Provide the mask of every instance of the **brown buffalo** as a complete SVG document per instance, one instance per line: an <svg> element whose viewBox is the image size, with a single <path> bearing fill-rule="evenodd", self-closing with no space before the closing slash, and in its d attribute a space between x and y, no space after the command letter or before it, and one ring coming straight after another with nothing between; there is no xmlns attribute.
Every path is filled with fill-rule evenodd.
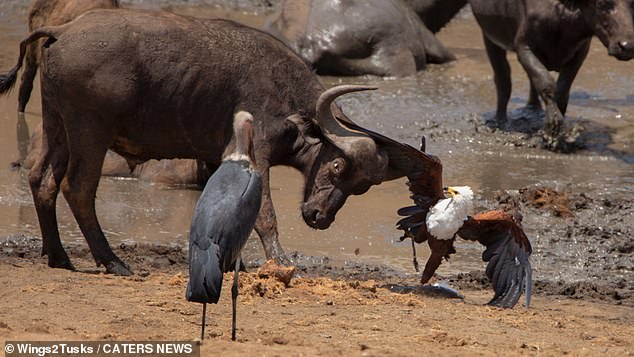
<svg viewBox="0 0 634 357"><path fill-rule="evenodd" d="M572 148L562 134L563 118L567 108L571 85L588 53L592 37L596 35L607 49L609 54L620 60L628 60L634 57L634 29L632 17L631 0L470 0L473 12L482 30L487 53L494 71L494 79L497 92L497 104L496 121L499 126L504 126L507 119L506 111L511 92L510 68L506 56L507 51L515 51L519 61L528 75L531 85L528 106L540 107L540 97L546 109L546 121L544 127L544 146L551 149L566 151ZM559 75L556 81L548 71L558 71Z"/></svg>
<svg viewBox="0 0 634 357"><path fill-rule="evenodd" d="M352 75L406 76L411 75L424 68L427 63L444 63L454 60L455 56L448 51L418 17L450 9L450 15L440 14L439 18L448 21L465 4L464 0L442 0L410 1L420 12L420 16L402 0L288 0L283 3L281 11L270 19L265 26L265 30L284 41L321 74ZM439 22L435 22L434 26L439 29Z"/></svg>
<svg viewBox="0 0 634 357"><path fill-rule="evenodd" d="M117 8L119 5L119 0L35 0L31 6L29 11L28 20L29 32L44 26L60 25L68 22L87 11L92 9L103 8ZM19 159L22 160L27 156L27 148L29 144L29 131L24 114L27 104L30 98L33 87L33 82L40 63L42 42L38 41L32 43L27 46L24 64L24 68L19 88L18 107L18 119L17 126Z"/></svg>
<svg viewBox="0 0 634 357"><path fill-rule="evenodd" d="M407 175L413 164L402 157L400 150L389 143L344 125L350 121L333 102L339 95L368 88L353 86L342 86L325 90L307 64L284 44L267 34L230 21L193 18L162 12L121 9L92 11L63 26L37 29L20 44L20 56L16 66L0 77L0 93L6 92L14 83L25 55L26 45L45 37L41 78L43 119L43 142L41 155L28 176L43 237L43 251L50 267L73 268L59 237L56 214L56 197L61 188L97 263L115 274L131 274L130 270L112 251L99 224L95 211L95 195L105 154L109 147L133 164L153 159L185 158L202 160L212 169L219 165L224 153L232 150L232 119L235 112L243 109L253 114L255 159L263 180L262 208L255 227L262 240L267 258L286 259L278 240L277 225L269 188L269 167L276 165L292 166L302 172L305 178L304 198L301 207L303 218L310 227L327 229L349 195L361 195L373 185ZM439 161L432 158L418 165L417 172L430 174L428 194L432 203L443 195Z"/></svg>

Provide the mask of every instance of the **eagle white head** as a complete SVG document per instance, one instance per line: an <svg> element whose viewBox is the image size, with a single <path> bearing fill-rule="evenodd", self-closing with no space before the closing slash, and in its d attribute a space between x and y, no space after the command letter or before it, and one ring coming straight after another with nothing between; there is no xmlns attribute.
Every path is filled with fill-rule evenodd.
<svg viewBox="0 0 634 357"><path fill-rule="evenodd" d="M440 200L430 209L426 217L426 220L428 232L438 239L445 240L452 239L468 217L468 213L472 208L473 192L469 186L455 186L447 188L451 197Z"/></svg>

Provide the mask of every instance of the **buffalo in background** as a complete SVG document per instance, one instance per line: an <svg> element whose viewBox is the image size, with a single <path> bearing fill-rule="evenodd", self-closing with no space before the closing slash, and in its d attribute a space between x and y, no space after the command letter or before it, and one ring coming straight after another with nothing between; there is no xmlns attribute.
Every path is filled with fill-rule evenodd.
<svg viewBox="0 0 634 357"><path fill-rule="evenodd" d="M100 8L119 8L119 0L35 0L30 7L28 15L28 24L29 32L44 26L60 25L70 21L89 10ZM41 49L44 41L40 40L32 43L27 46L23 71L19 88L17 129L19 158L20 161L26 157L29 144L29 130L25 118L24 113L32 92L34 79L41 61Z"/></svg>
<svg viewBox="0 0 634 357"><path fill-rule="evenodd" d="M506 108L511 94L510 66L506 58L506 51L516 51L518 60L528 75L531 85L528 106L541 107L540 98L545 105L546 117L544 128L544 147L555 150L568 151L574 148L575 137L568 137L563 131L563 120L567 107L571 85L588 53L592 37L596 36L608 50L608 54L620 60L628 60L634 57L634 30L631 0L470 0L473 12L482 30L486 50L494 72L494 79L497 92L497 106L496 117L497 125L504 127L507 120ZM560 72L556 81L549 71Z"/></svg>
<svg viewBox="0 0 634 357"><path fill-rule="evenodd" d="M124 158L109 150L104 160L102 171L103 176L132 177L160 184L171 185L194 185L203 186L212 173L203 161L184 159L162 160L152 160L139 164L128 163ZM24 113L33 88L33 82L41 60L43 40L30 43L27 47L19 89L18 104L18 117L17 126L19 159L15 164L27 169L33 168L42 146L42 125L37 125L31 133L26 122ZM61 25L68 22L90 10L99 9L119 8L120 0L35 0L30 7L28 14L28 25L30 31L46 26Z"/></svg>
<svg viewBox="0 0 634 357"><path fill-rule="evenodd" d="M444 63L456 59L425 25L424 21L429 21L434 31L439 31L465 4L467 0L352 0L348 1L328 0L287 0L282 5L281 11L272 17L265 26L265 30L273 34L284 41L321 74L350 75L407 76L425 68L427 63Z"/></svg>
<svg viewBox="0 0 634 357"><path fill-rule="evenodd" d="M140 180L168 186L174 185L178 185L203 187L213 172L203 161L188 159L178 159L150 160L137 164L128 162L125 158L109 149L104 159L101 172L102 176L127 177L137 178ZM18 165L25 169L31 169L35 164L41 153L43 143L42 138L42 125L37 125L32 131L27 156L23 161L14 163L14 165Z"/></svg>

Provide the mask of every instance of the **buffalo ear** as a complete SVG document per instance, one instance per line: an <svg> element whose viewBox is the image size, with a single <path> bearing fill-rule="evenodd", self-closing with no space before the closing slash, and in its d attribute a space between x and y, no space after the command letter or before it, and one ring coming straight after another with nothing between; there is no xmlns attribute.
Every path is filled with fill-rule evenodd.
<svg viewBox="0 0 634 357"><path fill-rule="evenodd" d="M302 116L298 114L294 114L286 118L286 121L291 125L295 127L298 133L298 139L302 138L304 142L310 145L314 145L320 143L321 141L313 132L315 131L312 122L308 121Z"/></svg>

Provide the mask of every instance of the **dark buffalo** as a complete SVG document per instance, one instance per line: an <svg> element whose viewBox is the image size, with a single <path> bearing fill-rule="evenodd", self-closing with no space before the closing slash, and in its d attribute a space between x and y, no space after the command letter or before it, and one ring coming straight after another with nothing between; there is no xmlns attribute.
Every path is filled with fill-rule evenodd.
<svg viewBox="0 0 634 357"><path fill-rule="evenodd" d="M265 26L266 30L283 40L320 73L340 75L359 75L370 74L382 76L405 76L413 74L425 67L427 63L443 63L456 59L425 26L417 14L401 0L289 0L284 2L281 11L272 18ZM431 5L427 3L426 11L431 11ZM419 4L422 10L425 4ZM455 3L447 0L446 4Z"/></svg>
<svg viewBox="0 0 634 357"><path fill-rule="evenodd" d="M427 28L434 33L438 32L467 4L467 0L402 0L414 10L421 19Z"/></svg>
<svg viewBox="0 0 634 357"><path fill-rule="evenodd" d="M43 51L41 79L43 118L43 143L41 155L28 176L43 236L43 254L48 255L49 266L72 269L72 265L61 244L56 219L56 196L61 189L88 243L97 264L116 274L130 274L130 270L112 251L99 224L95 211L95 196L105 154L109 147L133 164L153 159L189 158L202 160L211 168L218 168L224 153L233 151L232 120L234 112L244 110L253 114L255 158L263 180L262 208L255 227L262 240L267 258L286 259L278 240L277 225L269 188L269 166L289 165L302 172L306 181L301 209L304 220L312 228L327 229L349 195L360 195L379 182L405 176L412 164L400 157L401 150L389 143L362 132L343 127L349 120L333 102L339 95L368 88L353 86L336 87L325 91L307 64L280 41L262 32L229 21L192 18L164 12L125 10L94 10L65 25L38 29L21 42L18 64L0 79L0 92L6 92L15 81L28 44L40 38L47 38ZM431 159L417 168L417 172L435 172L429 182L430 203L443 196L438 160Z"/></svg>
<svg viewBox="0 0 634 357"><path fill-rule="evenodd" d="M119 0L35 0L31 6L28 17L29 32L44 26L60 25L70 21L89 10L100 8L117 8L119 5ZM34 79L40 63L42 42L37 41L32 43L27 46L21 83L19 87L18 112L18 147L21 161L27 154L26 150L29 144L29 131L25 120L24 113L32 92Z"/></svg>
<svg viewBox="0 0 634 357"><path fill-rule="evenodd" d="M556 150L567 150L569 145L562 134L563 116L566 111L571 85L588 52L592 36L596 35L608 50L608 54L620 60L628 60L634 57L634 31L631 8L628 0L470 0L474 15L482 29L486 49L495 74L494 78L497 91L497 107L496 118L498 125L503 126L507 119L506 111L511 92L510 68L506 56L506 50L516 51L519 61L527 73L531 83L528 106L540 107L539 97L544 102L546 113L544 146ZM548 71L559 71L559 78L555 81Z"/></svg>

